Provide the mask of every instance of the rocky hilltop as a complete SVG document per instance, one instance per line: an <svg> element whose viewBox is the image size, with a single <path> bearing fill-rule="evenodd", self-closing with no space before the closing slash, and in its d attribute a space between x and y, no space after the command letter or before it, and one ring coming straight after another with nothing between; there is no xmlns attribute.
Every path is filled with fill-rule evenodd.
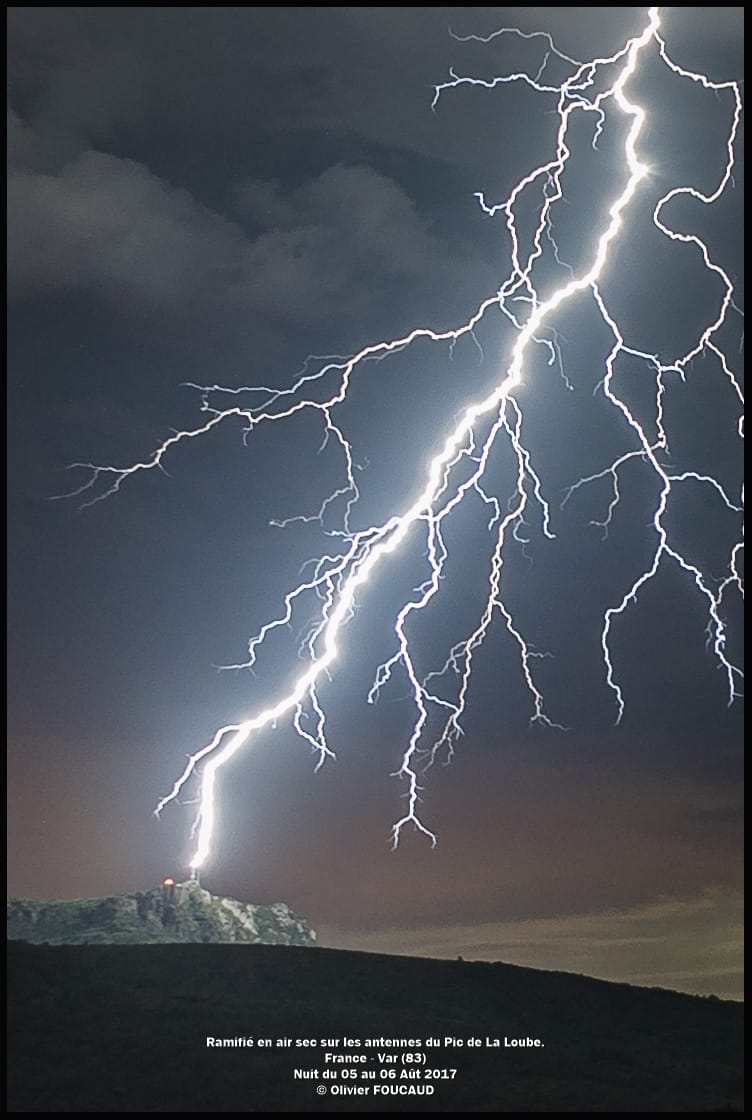
<svg viewBox="0 0 752 1120"><path fill-rule="evenodd" d="M308 946L316 945L316 935L305 920L292 912L284 902L261 906L213 895L194 881L176 883L168 882L150 891L99 898L68 900L10 900L7 904L7 935L9 940L21 940L37 944L245 943Z"/></svg>

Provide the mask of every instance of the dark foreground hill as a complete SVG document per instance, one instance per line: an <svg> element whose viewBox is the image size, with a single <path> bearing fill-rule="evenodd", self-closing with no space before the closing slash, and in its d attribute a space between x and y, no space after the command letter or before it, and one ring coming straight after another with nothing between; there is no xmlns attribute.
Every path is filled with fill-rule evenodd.
<svg viewBox="0 0 752 1120"><path fill-rule="evenodd" d="M504 1112L736 1111L740 1109L742 1005L500 964L451 962L309 948L257 945L34 945L18 942L9 944L10 1111L26 1112L290 1112L453 1111ZM207 1039L249 1042L254 1045L207 1045ZM543 1045L504 1046L505 1040L540 1041Z"/></svg>

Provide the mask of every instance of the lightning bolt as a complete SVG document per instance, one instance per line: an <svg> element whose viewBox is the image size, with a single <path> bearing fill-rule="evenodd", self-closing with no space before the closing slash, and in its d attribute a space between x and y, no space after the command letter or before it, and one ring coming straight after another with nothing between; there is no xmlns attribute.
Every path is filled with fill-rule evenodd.
<svg viewBox="0 0 752 1120"><path fill-rule="evenodd" d="M602 518L591 521L607 536L617 510L628 470L637 462L653 473L658 495L651 513L652 556L620 599L605 610L601 635L605 681L613 696L617 723L626 707L610 643L614 629L662 565L675 565L688 578L706 609L708 643L725 679L729 705L738 695L741 673L726 652L724 598L741 589L741 540L734 545L722 579L703 571L671 538L666 517L676 488L703 485L736 518L742 506L712 475L671 468L664 396L668 377L684 378L695 357L711 355L739 401L741 434L742 390L722 343L722 329L736 309L732 282L699 235L674 230L665 215L671 201L684 196L710 207L733 182L734 151L743 103L736 82L715 82L672 61L661 34L659 8L649 8L642 29L611 55L578 62L557 49L549 35L504 28L487 37L453 38L488 43L506 35L542 41L546 49L538 70L482 79L451 72L448 80L435 86L432 110L437 111L444 94L461 86L497 87L521 82L555 103L557 125L552 157L520 179L504 202L490 204L481 192L476 197L485 215L503 220L511 242L509 274L461 326L441 331L420 327L397 339L375 342L351 356L310 357L288 388L192 385L201 397L202 423L173 433L148 457L127 467L73 464L89 472L74 494L88 507L112 495L136 475L163 466L172 449L235 420L246 438L260 427L305 413L320 417L324 445L333 444L342 460L342 482L315 511L273 523L283 527L295 521L318 522L332 544L329 552L304 564L300 583L286 594L280 609L249 642L247 659L231 668L253 668L271 633L290 626L296 613L314 596L319 607L299 642L300 666L287 687L247 719L219 728L209 743L190 756L171 790L158 802L157 813L178 797L193 775L200 780L191 869L199 869L210 856L216 825L215 789L221 769L261 733L286 717L323 762L331 755L318 685L332 674L340 652L342 634L375 572L401 549L423 548L426 577L396 612L393 655L377 668L368 699L372 704L395 673L406 679L414 711L412 730L397 771L404 784L405 809L391 830L395 847L407 824L437 842L419 814L423 775L441 753L449 760L460 735L471 688L474 663L497 616L517 648L522 675L530 697L531 722L561 727L548 713L536 676L536 659L547 656L527 641L504 596L504 576L512 539L526 551L530 518L538 518L543 538L554 541L554 513L525 437L524 413L518 397L533 346L542 348L570 391L574 389L564 370L557 314L576 297L586 297L598 313L611 341L597 392L619 422L627 447L602 469L567 486L556 510L561 512L575 493L607 479L612 493ZM684 353L662 358L628 340L603 295L602 282L608 265L618 265L618 244L634 199L650 182L650 170L639 154L647 111L629 95L630 83L646 57L657 56L676 77L728 101L730 113L725 162L714 190L705 193L690 185L675 186L658 200L651 219L662 236L694 250L721 291L718 306ZM359 493L355 452L337 416L356 374L424 339L453 348L488 316L501 311L517 334L504 369L488 395L468 405L438 445L410 504L381 523L358 527ZM452 646L443 664L426 674L418 667L411 630L414 620L440 592L449 553L444 531L457 509L481 503L492 540L486 603L469 634ZM553 215L565 200L563 180L571 161L572 123L589 115L592 122L591 146L596 154L607 129L623 130L621 181L606 209L601 230L593 231L588 261L578 270L560 257ZM655 387L653 417L643 422L620 394L616 369L623 357L640 363ZM492 449L505 443L515 466L506 503L492 492ZM537 198L533 233L523 237L520 212ZM555 67L569 75L559 82L548 76ZM438 714L440 732L428 735Z"/></svg>

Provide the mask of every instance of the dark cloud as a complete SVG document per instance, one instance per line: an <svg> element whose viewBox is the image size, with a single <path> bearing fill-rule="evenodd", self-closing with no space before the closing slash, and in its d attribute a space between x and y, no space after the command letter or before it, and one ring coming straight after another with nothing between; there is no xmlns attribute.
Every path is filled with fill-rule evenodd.
<svg viewBox="0 0 752 1120"><path fill-rule="evenodd" d="M16 119L14 126L15 149L28 165L11 172L8 184L9 244L9 285L16 298L81 288L118 306L201 313L202 318L232 309L279 318L283 322L307 322L358 310L384 285L430 278L430 284L446 282L453 273L469 271L469 255L434 236L401 186L366 166L336 166L289 192L270 182L245 182L233 189L237 210L261 230L254 238L246 235L240 225L200 204L187 190L169 185L140 163L100 152L84 151L56 173L31 169L42 146Z"/></svg>
<svg viewBox="0 0 752 1120"><path fill-rule="evenodd" d="M465 162L477 136L472 112L465 120L465 144L455 152L443 150L441 136L426 115L433 85L443 79L459 53L448 32L483 35L502 27L550 31L560 49L575 56L608 51L637 25L642 9L630 7L561 8L523 7L259 8L11 8L9 14L11 101L36 128L77 132L85 147L129 132L168 128L197 139L210 132L238 135L264 123L278 129L352 132L378 143ZM739 66L741 8L663 8L664 23L681 52L712 48L716 65ZM493 56L496 62L510 49L519 65L541 59L541 41L525 44L518 39L475 50L471 58ZM477 166L487 167L488 153L476 153Z"/></svg>
<svg viewBox="0 0 752 1120"><path fill-rule="evenodd" d="M10 8L9 210L11 291L16 294L87 287L123 305L225 311L236 306L265 316L280 309L309 323L334 312L356 313L370 300L359 271L370 268L376 284L409 278L435 293L460 274L465 286L490 281L490 252L483 265L477 217L472 252L464 233L431 227L417 214L415 190L386 168L396 151L410 152L465 179L469 213L475 188L503 190L519 171L517 150L526 158L515 116L499 118L488 99L478 104L464 92L431 115L432 86L444 78L458 50L448 31L482 34L501 26L551 30L562 49L576 54L596 42L605 51L634 24L638 9L476 8L157 9ZM508 52L518 66L538 67L545 43L513 38L467 48L482 71L487 56L498 67ZM738 9L717 9L702 33L733 58ZM321 170L301 182L290 164L289 151L312 142L321 148ZM216 174L235 182L222 198L206 185ZM282 173L275 186L258 173L272 158ZM195 151L187 176L165 170ZM668 25L687 23L686 9L667 9ZM237 205L261 227L251 231L238 225ZM521 93L517 113L540 115Z"/></svg>
<svg viewBox="0 0 752 1120"><path fill-rule="evenodd" d="M114 302L124 300L168 309L218 294L212 291L212 278L241 268L244 240L240 229L197 204L187 191L170 187L138 163L88 150L66 165L57 175L18 170L10 177L8 187L9 219L9 277L11 285L23 294L47 289L86 288L109 297Z"/></svg>
<svg viewBox="0 0 752 1120"><path fill-rule="evenodd" d="M350 139L337 142L348 163L324 164L319 175L284 185L259 181L254 171L265 164L257 149L262 138L334 130L340 138L351 136L349 81L359 68L346 50L333 59L326 24L333 20L330 10L284 9L272 18L268 10L143 10L138 20L129 9L14 10L10 19L11 51L9 129L9 278L13 297L83 289L121 309L148 307L226 318L227 312L309 322L334 314L352 315L373 300L372 287L422 279L433 290L453 274L471 270L471 255L453 234L437 236L420 216L406 186L361 158L366 152ZM180 150L219 140L224 146L222 171L236 182L210 202L194 186L195 176L163 173ZM360 82L352 120L360 120L369 94ZM357 17L345 12L344 28L337 17L338 36L369 34L348 27ZM206 164L197 179L216 178ZM409 103L392 81L396 101ZM373 109L382 114L385 107L378 96ZM400 113L390 113L392 124L399 126Z"/></svg>
<svg viewBox="0 0 752 1120"><path fill-rule="evenodd" d="M239 207L265 228L247 248L245 276L232 291L232 298L247 306L285 317L293 307L295 316L316 319L343 307L348 311L359 310L378 288L403 282L446 283L453 272L468 272L468 254L434 235L404 190L392 180L365 166L339 166L330 168L313 181L286 193L276 183L252 182L239 185L234 193Z"/></svg>

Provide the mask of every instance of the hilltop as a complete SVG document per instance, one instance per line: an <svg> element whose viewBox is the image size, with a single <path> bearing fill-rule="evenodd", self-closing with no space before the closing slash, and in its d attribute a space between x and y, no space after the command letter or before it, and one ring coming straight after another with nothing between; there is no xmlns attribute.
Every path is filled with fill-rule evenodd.
<svg viewBox="0 0 752 1120"><path fill-rule="evenodd" d="M304 919L295 914L283 903L261 906L213 895L193 880L182 883L166 880L163 885L153 890L101 898L66 900L10 900L7 904L7 935L9 940L21 940L36 944L132 944L198 942L205 943L244 943L313 946L317 937Z"/></svg>

